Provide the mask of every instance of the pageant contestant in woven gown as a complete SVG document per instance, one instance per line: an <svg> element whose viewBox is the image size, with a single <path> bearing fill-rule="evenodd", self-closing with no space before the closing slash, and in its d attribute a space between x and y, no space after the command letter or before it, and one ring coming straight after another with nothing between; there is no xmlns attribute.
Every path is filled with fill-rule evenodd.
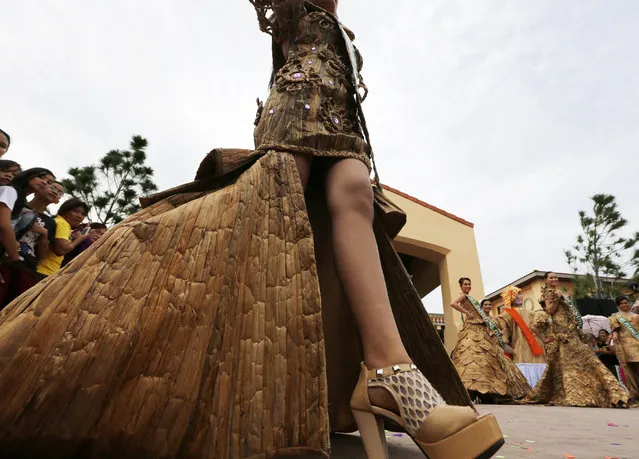
<svg viewBox="0 0 639 459"><path fill-rule="evenodd" d="M499 329L489 316L490 308L490 302L484 299L480 305L470 294L471 288L471 280L467 278L461 278L459 282L463 293L450 305L464 315L464 324L458 335L458 341L452 354L452 360L466 388L472 395L477 396L485 402L496 402L522 398L527 395L531 388L523 375L513 362L504 355L503 340Z"/></svg>
<svg viewBox="0 0 639 459"><path fill-rule="evenodd" d="M639 314L634 314L631 310L629 299L624 296L620 296L615 299L619 312L609 317L615 351L620 364L624 371L626 386L629 390L634 403L639 402Z"/></svg>
<svg viewBox="0 0 639 459"><path fill-rule="evenodd" d="M597 407L609 408L614 407L627 407L628 393L619 383L615 377L601 362L591 348L582 341L581 324L581 316L574 304L558 290L559 280L555 273L546 273L546 284L541 301L545 311L533 321L532 328L545 344L547 367L541 379L526 400L529 403L544 403L562 406Z"/></svg>
<svg viewBox="0 0 639 459"><path fill-rule="evenodd" d="M256 120L255 150L215 149L203 160L194 181L147 198L144 209L115 227L75 260L10 304L0 317L0 446L4 457L177 458L238 459L309 453L329 455L329 424L335 430L354 430L356 421L370 458L387 457L382 422L387 419L403 427L431 459L489 457L504 441L493 416L478 417L390 241L406 217L371 186L369 168L374 166L357 89L364 89L359 70L362 61L336 17L336 1L254 1L261 28L273 36L274 73L271 92Z"/></svg>

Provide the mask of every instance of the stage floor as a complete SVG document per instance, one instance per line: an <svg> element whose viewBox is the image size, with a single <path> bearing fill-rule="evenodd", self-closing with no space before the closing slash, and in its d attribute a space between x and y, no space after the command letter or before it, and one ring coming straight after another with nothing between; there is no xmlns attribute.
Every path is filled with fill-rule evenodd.
<svg viewBox="0 0 639 459"><path fill-rule="evenodd" d="M639 459L639 409L615 409L573 408L538 406L478 405L480 412L484 413L491 412L496 415L506 439L506 443L495 457L509 459L527 458L570 459L600 459L604 458ZM366 459L359 437L355 435L333 435L332 440L332 459ZM387 432L391 459L413 459L424 458L406 434L395 434Z"/></svg>

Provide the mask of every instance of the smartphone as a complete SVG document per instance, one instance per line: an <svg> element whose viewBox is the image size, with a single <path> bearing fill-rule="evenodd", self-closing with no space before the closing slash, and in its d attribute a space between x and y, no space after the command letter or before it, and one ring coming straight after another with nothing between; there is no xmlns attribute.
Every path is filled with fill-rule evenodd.
<svg viewBox="0 0 639 459"><path fill-rule="evenodd" d="M81 235L85 235L89 233L91 229L91 228L92 227L88 226L83 229L82 228Z"/></svg>

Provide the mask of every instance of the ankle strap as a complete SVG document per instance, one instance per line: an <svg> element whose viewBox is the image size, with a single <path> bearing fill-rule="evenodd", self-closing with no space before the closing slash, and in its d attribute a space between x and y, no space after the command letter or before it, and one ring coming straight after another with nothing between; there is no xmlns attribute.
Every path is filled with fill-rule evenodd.
<svg viewBox="0 0 639 459"><path fill-rule="evenodd" d="M367 379L371 379L388 376L404 372L414 371L418 369L416 365L412 364L397 364L390 366L382 368L376 369L370 369L362 363L362 366L366 367L367 375Z"/></svg>

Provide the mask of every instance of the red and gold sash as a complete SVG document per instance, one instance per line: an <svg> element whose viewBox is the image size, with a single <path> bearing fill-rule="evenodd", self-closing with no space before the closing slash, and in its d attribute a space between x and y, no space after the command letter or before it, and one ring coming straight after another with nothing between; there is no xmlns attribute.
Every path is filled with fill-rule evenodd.
<svg viewBox="0 0 639 459"><path fill-rule="evenodd" d="M518 325L527 341L534 356L539 356L543 354L543 350L536 340L534 335L524 320L521 316L515 309L511 308L504 308L511 316L516 324Z"/></svg>

